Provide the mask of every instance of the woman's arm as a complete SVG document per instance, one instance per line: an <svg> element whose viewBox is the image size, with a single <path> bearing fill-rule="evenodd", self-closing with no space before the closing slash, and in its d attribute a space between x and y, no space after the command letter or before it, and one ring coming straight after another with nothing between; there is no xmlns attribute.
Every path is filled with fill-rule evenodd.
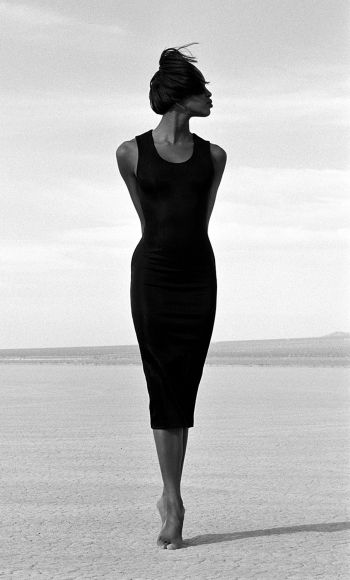
<svg viewBox="0 0 350 580"><path fill-rule="evenodd" d="M227 159L227 155L224 149L217 145L210 143L210 149L211 155L214 167L214 175L212 183L210 190L209 199L207 218L206 224L208 228L210 218L215 202L217 193L224 171L226 164Z"/></svg>
<svg viewBox="0 0 350 580"><path fill-rule="evenodd" d="M116 152L116 155L119 171L127 187L133 203L140 219L142 232L144 231L145 220L140 202L140 197L137 192L139 187L136 175L137 164L138 160L138 147L135 139L123 142L118 148Z"/></svg>

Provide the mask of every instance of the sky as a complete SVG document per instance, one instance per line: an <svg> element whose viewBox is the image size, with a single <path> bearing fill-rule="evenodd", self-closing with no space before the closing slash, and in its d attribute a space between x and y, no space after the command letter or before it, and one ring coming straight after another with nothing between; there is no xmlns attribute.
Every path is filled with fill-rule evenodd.
<svg viewBox="0 0 350 580"><path fill-rule="evenodd" d="M151 2L143 0L0 0L0 32L2 40L1 127L0 296L0 348L137 344L129 300L131 255L141 236L141 224L116 164L115 151L120 143L157 126L162 118L151 110L148 99L149 81L158 68L160 54L165 48L196 42L189 50L209 84L213 102L210 117L190 119L190 130L225 149L228 161L210 221L209 235L216 258L218 285L217 309L212 341L307 337L350 330L349 293L349 110L347 105L349 8L346 0L156 0Z"/></svg>

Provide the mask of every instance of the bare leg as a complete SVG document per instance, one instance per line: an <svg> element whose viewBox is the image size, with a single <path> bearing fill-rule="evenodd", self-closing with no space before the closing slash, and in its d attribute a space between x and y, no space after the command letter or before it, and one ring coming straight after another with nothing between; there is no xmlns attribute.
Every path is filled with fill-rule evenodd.
<svg viewBox="0 0 350 580"><path fill-rule="evenodd" d="M153 432L164 486L162 496L157 504L162 520L162 528L157 540L157 544L161 547L171 549L176 549L182 546L182 529L185 509L182 502L180 485L188 434L188 429L180 428L174 429L154 429Z"/></svg>
<svg viewBox="0 0 350 580"><path fill-rule="evenodd" d="M157 507L161 516L162 524L164 524L166 517L166 500L164 491L163 490L163 494L157 503ZM187 446L188 434L188 428L182 428L183 434L183 450L181 464L181 470L180 481L182 475L185 456Z"/></svg>
<svg viewBox="0 0 350 580"><path fill-rule="evenodd" d="M188 428L183 428L183 452L181 468L181 476L182 474L184 461L186 452L188 437Z"/></svg>

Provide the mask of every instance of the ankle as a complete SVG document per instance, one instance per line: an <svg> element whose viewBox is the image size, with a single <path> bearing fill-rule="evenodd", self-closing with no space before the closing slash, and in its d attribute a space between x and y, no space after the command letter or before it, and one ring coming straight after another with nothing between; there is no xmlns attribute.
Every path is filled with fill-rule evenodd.
<svg viewBox="0 0 350 580"><path fill-rule="evenodd" d="M182 511L184 508L183 501L181 495L177 494L169 494L165 496L164 497L164 502L168 509L171 509L177 511Z"/></svg>
<svg viewBox="0 0 350 580"><path fill-rule="evenodd" d="M168 487L164 486L162 496L165 500L176 501L180 501L181 499L181 493L179 489L174 487Z"/></svg>

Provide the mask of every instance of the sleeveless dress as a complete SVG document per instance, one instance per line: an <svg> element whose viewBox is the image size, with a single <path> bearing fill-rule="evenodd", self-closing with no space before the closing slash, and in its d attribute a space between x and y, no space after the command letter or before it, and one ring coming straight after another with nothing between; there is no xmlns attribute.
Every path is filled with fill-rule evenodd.
<svg viewBox="0 0 350 580"><path fill-rule="evenodd" d="M193 427L195 403L215 321L217 290L216 267L214 253L207 233L207 217L210 187L214 176L214 169L210 152L210 143L193 133L194 149L190 159L179 163L167 161L160 156L154 144L152 129L136 137L138 149L137 182L137 193L144 220L143 234L132 255L130 292L131 310L149 396L150 423L153 429L165 429L183 427Z"/></svg>

